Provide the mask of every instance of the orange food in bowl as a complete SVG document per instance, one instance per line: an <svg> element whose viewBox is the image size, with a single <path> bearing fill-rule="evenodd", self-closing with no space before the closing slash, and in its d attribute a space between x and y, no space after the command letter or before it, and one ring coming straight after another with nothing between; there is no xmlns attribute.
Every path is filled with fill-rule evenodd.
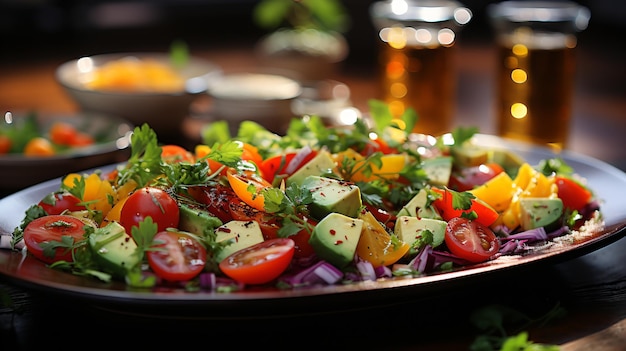
<svg viewBox="0 0 626 351"><path fill-rule="evenodd" d="M94 90L133 92L159 92L164 93L179 92L183 91L185 82L184 78L171 67L164 63L149 58L143 59L139 59L135 57L126 57L114 61L108 62L93 71L93 78L85 84L87 87Z"/></svg>

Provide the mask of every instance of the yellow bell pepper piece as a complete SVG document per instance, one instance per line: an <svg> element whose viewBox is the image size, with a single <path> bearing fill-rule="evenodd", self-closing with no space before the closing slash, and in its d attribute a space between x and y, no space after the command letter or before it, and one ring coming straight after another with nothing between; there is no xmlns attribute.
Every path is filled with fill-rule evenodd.
<svg viewBox="0 0 626 351"><path fill-rule="evenodd" d="M509 207L514 194L517 188L510 176L506 173L502 172L483 184L469 191L471 193L478 198L482 200L499 212L503 211Z"/></svg>

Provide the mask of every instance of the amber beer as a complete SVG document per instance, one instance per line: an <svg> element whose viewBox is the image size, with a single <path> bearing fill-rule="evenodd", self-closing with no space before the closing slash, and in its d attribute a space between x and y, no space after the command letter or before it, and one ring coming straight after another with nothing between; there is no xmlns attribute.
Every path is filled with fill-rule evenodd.
<svg viewBox="0 0 626 351"><path fill-rule="evenodd" d="M575 68L575 40L563 34L559 34L540 38L535 35L519 41L512 39L499 42L499 60L497 112L498 133L502 136L547 145L560 149L566 146L572 112L572 102Z"/></svg>
<svg viewBox="0 0 626 351"><path fill-rule="evenodd" d="M404 45L394 45L394 43L382 40L380 44L381 89L382 99L388 103L394 116L398 117L409 107L414 108L418 115L418 121L413 132L437 135L450 131L452 126L455 100L455 73L453 69L454 61L454 47L450 45L446 46L438 44L430 45L412 45L408 43Z"/></svg>

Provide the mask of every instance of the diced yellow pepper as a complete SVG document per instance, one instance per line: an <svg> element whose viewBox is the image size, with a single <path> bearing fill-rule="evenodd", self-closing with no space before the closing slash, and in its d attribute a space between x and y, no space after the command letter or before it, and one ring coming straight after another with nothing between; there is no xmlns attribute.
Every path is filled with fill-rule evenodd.
<svg viewBox="0 0 626 351"><path fill-rule="evenodd" d="M388 179L397 179L401 170L403 169L407 161L407 156L402 154L390 154L381 156L381 166L379 167L371 163L371 174L365 174L363 167L366 161L364 156L351 149L348 149L332 156L337 165L341 165L344 158L348 157L354 160L353 174L349 175L343 175L352 182L361 181L367 182L381 178Z"/></svg>
<svg viewBox="0 0 626 351"><path fill-rule="evenodd" d="M557 188L553 177L547 177L533 168L529 164L525 163L519 169L518 174L513 182L515 187L518 189L513 195L509 207L501 213L500 223L512 230L519 226L521 219L521 214L519 202L520 198L535 197L539 197L552 198L557 197Z"/></svg>
<svg viewBox="0 0 626 351"><path fill-rule="evenodd" d="M517 188L510 176L506 173L502 172L483 184L469 191L471 193L478 198L482 200L499 212L503 211L508 208L515 193Z"/></svg>

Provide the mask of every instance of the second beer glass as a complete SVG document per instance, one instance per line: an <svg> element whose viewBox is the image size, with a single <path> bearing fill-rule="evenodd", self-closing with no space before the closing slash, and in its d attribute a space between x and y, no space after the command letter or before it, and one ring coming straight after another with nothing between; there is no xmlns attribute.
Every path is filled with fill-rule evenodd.
<svg viewBox="0 0 626 351"><path fill-rule="evenodd" d="M472 16L471 11L455 1L391 0L372 3L370 10L370 15L379 35L379 57L381 73L380 79L382 100L388 103L394 116L398 117L409 107L414 108L418 115L418 120L414 132L436 135L449 131L452 126L455 102L456 78L454 67L454 46L458 29L469 22Z"/></svg>
<svg viewBox="0 0 626 351"><path fill-rule="evenodd" d="M572 111L572 100L575 76L575 48L577 44L576 33L586 28L590 17L588 9L573 2L561 1L507 1L489 6L488 11L495 33L498 49L496 113L498 133L502 136L549 146L558 150L566 148Z"/></svg>

